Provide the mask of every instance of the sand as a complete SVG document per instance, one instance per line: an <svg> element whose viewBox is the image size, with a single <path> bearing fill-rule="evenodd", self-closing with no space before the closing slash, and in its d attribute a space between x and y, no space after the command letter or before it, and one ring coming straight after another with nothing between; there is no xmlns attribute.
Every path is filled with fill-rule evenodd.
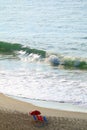
<svg viewBox="0 0 87 130"><path fill-rule="evenodd" d="M57 110L44 108L35 106L29 103L27 103L20 101L17 100L9 97L2 94L0 94L0 130L39 130L37 129L46 130L87 130L87 113L73 112ZM28 113L33 110L38 110L42 113L41 114L46 116L48 121L48 122L43 125L43 127L41 123L39 123L39 124L34 121L32 117L28 114Z"/></svg>

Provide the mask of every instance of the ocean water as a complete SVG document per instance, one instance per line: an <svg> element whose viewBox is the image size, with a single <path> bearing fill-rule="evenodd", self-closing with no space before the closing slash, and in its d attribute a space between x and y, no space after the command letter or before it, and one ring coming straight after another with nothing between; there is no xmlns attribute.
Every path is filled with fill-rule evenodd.
<svg viewBox="0 0 87 130"><path fill-rule="evenodd" d="M87 109L87 0L51 0L50 1L44 0L45 1L39 0L14 0L16 1L8 0L4 1L0 0L0 59L0 92L10 95L16 96L20 98L48 101L73 104ZM54 60L56 63L55 65Z"/></svg>

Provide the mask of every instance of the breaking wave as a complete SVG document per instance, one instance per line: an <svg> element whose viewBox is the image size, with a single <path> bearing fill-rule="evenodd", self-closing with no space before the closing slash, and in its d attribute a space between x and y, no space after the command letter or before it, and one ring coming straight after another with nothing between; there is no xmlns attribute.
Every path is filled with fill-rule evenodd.
<svg viewBox="0 0 87 130"><path fill-rule="evenodd" d="M70 69L76 69L87 70L87 59L83 59L79 57L68 57L57 54L49 53L43 50L35 49L33 49L27 46L24 46L18 43L11 43L0 41L0 55L3 55L6 57L4 58L3 58L0 56L0 59L11 58L19 58L19 59L31 62L34 61L44 61L45 63L49 63L50 65L55 66L59 68Z"/></svg>
<svg viewBox="0 0 87 130"><path fill-rule="evenodd" d="M16 43L12 44L13 43L4 42L0 41L0 53L5 54L13 55L11 54L15 55L19 54L16 52L20 51L24 51L28 54L32 54L30 53L41 55L44 59L46 52L42 50L32 49L28 47L26 47L20 44Z"/></svg>

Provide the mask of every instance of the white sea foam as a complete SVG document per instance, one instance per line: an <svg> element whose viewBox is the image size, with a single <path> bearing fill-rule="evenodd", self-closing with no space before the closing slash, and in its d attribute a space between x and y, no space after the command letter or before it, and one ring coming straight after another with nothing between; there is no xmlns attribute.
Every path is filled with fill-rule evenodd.
<svg viewBox="0 0 87 130"><path fill-rule="evenodd" d="M12 71L8 70L4 71L4 70L0 72L0 92L2 92L11 95L23 97L34 99L46 100L53 101L61 102L72 103L78 105L87 107L87 84L86 77L84 80L85 82L83 83L83 78L82 80L80 79L82 78L77 79L77 74L73 73L74 78L72 77L72 73L68 75L66 71L62 72L62 70L51 70L51 68L45 66L44 70L40 65L36 65L39 67L34 68L34 63L33 63L31 68L25 68L23 65L23 68L16 68L16 69ZM79 70L78 76L80 75L81 78L81 75L80 71ZM61 72L63 73L61 76ZM46 68L46 72L45 70Z"/></svg>

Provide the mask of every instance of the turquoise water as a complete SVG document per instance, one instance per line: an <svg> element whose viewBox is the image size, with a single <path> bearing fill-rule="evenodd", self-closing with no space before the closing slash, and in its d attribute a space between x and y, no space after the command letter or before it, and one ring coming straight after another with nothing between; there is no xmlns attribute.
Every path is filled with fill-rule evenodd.
<svg viewBox="0 0 87 130"><path fill-rule="evenodd" d="M11 95L15 96L41 100L63 102L77 105L82 107L87 108L87 13L86 15L87 9L87 0L52 0L48 1L44 0L45 1L39 0L25 0L21 1L15 0L16 1L6 0L7 1L0 0L0 41L4 41L0 43L0 92ZM55 57L56 57L59 64L55 65L53 64ZM13 43L17 43L16 45Z"/></svg>
<svg viewBox="0 0 87 130"><path fill-rule="evenodd" d="M20 43L24 45L28 45L35 48L45 49L45 50L62 54L69 56L80 56L85 58L86 57L87 58L86 52L87 46L87 13L86 15L87 9L87 1L85 0L65 0L67 1L61 0L52 0L48 1L44 0L45 1L37 0L28 0L20 1L18 2L17 0L13 1L8 0L4 1L1 0L0 3L0 40Z"/></svg>

